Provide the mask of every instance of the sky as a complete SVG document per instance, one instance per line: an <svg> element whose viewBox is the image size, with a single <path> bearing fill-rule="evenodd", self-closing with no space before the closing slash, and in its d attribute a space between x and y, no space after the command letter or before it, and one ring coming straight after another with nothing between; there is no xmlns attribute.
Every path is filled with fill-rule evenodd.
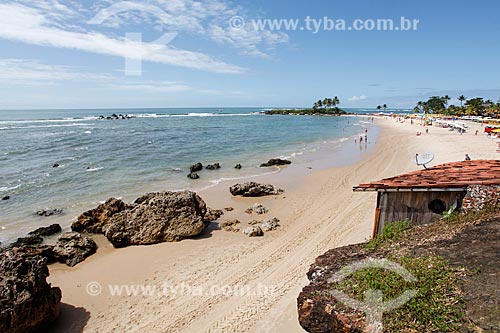
<svg viewBox="0 0 500 333"><path fill-rule="evenodd" d="M452 104L460 104L455 98L462 94L469 98L479 96L496 101L500 98L500 39L500 20L496 17L500 9L500 0L434 0L405 1L397 0L248 0L238 1L216 0L133 0L127 1L105 0L0 0L0 109L224 107L310 107L315 100L338 96L342 107L374 107L385 103L391 108L412 108L419 101L434 95L450 95ZM383 29L383 20L393 20L392 30Z"/></svg>

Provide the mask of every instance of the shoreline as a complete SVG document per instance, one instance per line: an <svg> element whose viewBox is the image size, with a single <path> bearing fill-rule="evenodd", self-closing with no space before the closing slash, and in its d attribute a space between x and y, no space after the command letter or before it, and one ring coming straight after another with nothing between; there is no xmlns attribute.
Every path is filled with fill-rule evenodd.
<svg viewBox="0 0 500 333"><path fill-rule="evenodd" d="M185 180L188 170L177 170L173 176L167 173L154 181L146 181L137 185L129 184L126 179L122 179L123 187L120 192L101 193L91 198L83 194L79 200L74 200L67 204L47 206L37 205L32 207L33 212L24 212L18 216L10 216L4 217L3 236L2 243L7 244L13 242L19 237L24 237L30 231L47 224L57 223L61 225L64 231L69 231L71 223L82 213L104 202L111 196L128 202L148 192L188 190L201 193L217 186L221 183L251 181L262 177L273 178L287 170L273 167L267 168L259 168L257 163L247 164L242 170L234 171L231 162L225 161L221 170L209 171L203 171L199 180ZM306 143L290 143L286 148L286 154L279 156L280 148L275 148L271 153L259 152L252 153L252 161L260 155L260 164L274 157L291 158L293 163L290 169L302 168L306 165L312 165L314 169L330 167L335 164L329 160L330 155L340 153L339 160L348 159L355 162L358 157L349 157L345 152L346 142L353 138L352 132L361 133L366 125L361 123L355 125L351 122L352 128L345 133L333 131L331 136ZM40 218L33 213L38 210L53 208L63 209L63 214L52 216L48 218ZM169 181L172 177L176 178L180 183L186 183L186 187L179 187ZM245 157L231 159L239 163L244 163ZM211 163L216 161L201 161ZM310 172L302 171L304 175ZM221 160L228 160L224 156ZM195 159L190 163L197 163Z"/></svg>
<svg viewBox="0 0 500 333"><path fill-rule="evenodd" d="M216 209L233 205L235 211L226 213L219 221L233 218L252 203L263 203L271 211L258 219L277 217L281 220L281 228L260 238L248 238L241 234L209 229L200 237L179 242L114 249L106 245L104 237L97 239L100 248L96 254L74 268L68 268L59 264L51 265L49 281L63 290L63 302L71 305L64 308L61 318L54 331L62 331L77 324L86 331L115 331L148 329L152 331L196 331L219 330L260 332L265 331L302 332L297 320L295 300L299 291L307 281L305 274L316 257L330 248L360 242L371 235L375 196L369 193L352 193L352 186L417 169L412 158L416 152L432 149L437 155L432 165L459 160L468 152L472 158L497 158L495 143L482 136L475 137L472 131L462 136L432 126L429 135L414 136L421 126L397 123L391 119L377 118L376 125L382 128L374 149L353 165L311 171L300 184L277 198L234 198L229 202L214 189L199 193L209 206ZM85 290L87 283L97 281L104 287L110 284L148 285L197 286L207 291L214 287L245 285L256 291L259 286L266 285L271 292L255 296L229 296L222 293L196 295L183 293L174 295L156 294L149 296L113 296L104 288L100 296L90 296ZM271 182L279 187L285 182L296 183L296 178L283 179L287 172L282 172L282 177L273 178ZM257 217L249 215L246 220Z"/></svg>

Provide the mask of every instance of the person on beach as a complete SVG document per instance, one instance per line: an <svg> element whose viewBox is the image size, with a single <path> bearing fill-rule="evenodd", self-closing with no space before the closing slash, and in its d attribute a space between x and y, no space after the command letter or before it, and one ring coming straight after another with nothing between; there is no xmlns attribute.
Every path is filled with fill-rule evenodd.
<svg viewBox="0 0 500 333"><path fill-rule="evenodd" d="M466 161L470 161L471 159L469 155L467 154L465 154L465 159Z"/></svg>
<svg viewBox="0 0 500 333"><path fill-rule="evenodd" d="M426 129L426 134L430 133L429 132L429 129L427 127Z"/></svg>
<svg viewBox="0 0 500 333"><path fill-rule="evenodd" d="M475 136L479 135L478 134L478 130L475 131Z"/></svg>
<svg viewBox="0 0 500 333"><path fill-rule="evenodd" d="M360 143L364 142L363 141L363 137L361 135L360 137Z"/></svg>

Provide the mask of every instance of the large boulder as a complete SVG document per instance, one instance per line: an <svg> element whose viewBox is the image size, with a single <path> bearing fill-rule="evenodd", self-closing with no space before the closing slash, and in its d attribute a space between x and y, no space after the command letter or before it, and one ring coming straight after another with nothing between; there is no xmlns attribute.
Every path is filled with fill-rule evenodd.
<svg viewBox="0 0 500 333"><path fill-rule="evenodd" d="M95 253L97 249L97 245L92 239L88 237L75 232L70 232L64 234L59 237L56 244L53 249L54 257L57 261L65 263L69 266L74 266L84 260L89 256Z"/></svg>
<svg viewBox="0 0 500 333"><path fill-rule="evenodd" d="M35 328L53 321L59 316L60 309L61 291L58 287L53 287L45 281L49 274L47 266L47 259L38 256L25 253L16 248L10 248L12 249L0 250L0 332L9 333L27 332Z"/></svg>
<svg viewBox="0 0 500 333"><path fill-rule="evenodd" d="M270 159L268 162L264 163L261 164L260 167L265 167L278 166L282 166L291 164L291 161L277 158L273 159Z"/></svg>
<svg viewBox="0 0 500 333"><path fill-rule="evenodd" d="M236 184L230 187L230 191L233 196L256 197L271 195L278 195L284 192L282 189L276 188L272 185L268 184L261 184L254 182L247 182L242 184Z"/></svg>
<svg viewBox="0 0 500 333"><path fill-rule="evenodd" d="M115 247L123 247L131 245L138 245L153 244L168 241L178 241L188 237L198 236L205 229L204 218L207 211L205 202L194 192L186 191L180 192L168 192L150 193L136 200L135 204L132 208L113 215L106 226L103 229L104 234Z"/></svg>
<svg viewBox="0 0 500 333"><path fill-rule="evenodd" d="M203 166L202 163L199 162L195 164L190 166L190 172L193 173L197 172L202 170Z"/></svg>
<svg viewBox="0 0 500 333"><path fill-rule="evenodd" d="M78 232L103 233L103 228L109 221L112 216L125 210L131 208L131 206L118 199L110 198L104 203L95 208L81 214L78 218L76 222L71 225L71 229Z"/></svg>

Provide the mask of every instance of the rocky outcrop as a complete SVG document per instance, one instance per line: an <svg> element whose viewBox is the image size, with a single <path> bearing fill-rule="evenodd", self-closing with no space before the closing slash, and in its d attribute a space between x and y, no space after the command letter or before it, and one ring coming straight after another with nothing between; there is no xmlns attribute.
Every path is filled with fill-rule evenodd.
<svg viewBox="0 0 500 333"><path fill-rule="evenodd" d="M271 195L278 195L284 192L284 190L276 188L272 185L268 184L261 184L254 182L247 182L242 184L236 184L230 187L230 192L233 196L256 197Z"/></svg>
<svg viewBox="0 0 500 333"><path fill-rule="evenodd" d="M28 235L37 236L48 236L53 235L57 233L61 232L62 229L60 225L58 224L53 224L51 225L46 227L42 227L38 228L35 230L28 233Z"/></svg>
<svg viewBox="0 0 500 333"><path fill-rule="evenodd" d="M110 198L104 203L95 208L81 214L78 218L76 222L71 225L71 229L78 232L103 233L103 226L107 225L111 217L116 214L128 209L132 207L126 204L122 201L114 198Z"/></svg>
<svg viewBox="0 0 500 333"><path fill-rule="evenodd" d="M261 215L261 214L265 214L269 212L269 210L261 204L257 203L255 203L255 204L249 207L245 212L249 214L255 213Z"/></svg>
<svg viewBox="0 0 500 333"><path fill-rule="evenodd" d="M208 170L213 170L220 169L221 167L219 163L218 162L211 165L207 165L206 168Z"/></svg>
<svg viewBox="0 0 500 333"><path fill-rule="evenodd" d="M16 242L15 242L10 246L14 247L29 246L34 245L38 245L42 243L43 242L43 238L38 235L29 235L29 236L18 238Z"/></svg>
<svg viewBox="0 0 500 333"><path fill-rule="evenodd" d="M282 166L291 164L291 161L277 158L275 159L270 159L268 162L264 163L261 164L260 167L265 167L278 166Z"/></svg>
<svg viewBox="0 0 500 333"><path fill-rule="evenodd" d="M10 198L10 196L6 195L8 196L3 196L1 200L4 201L11 199Z"/></svg>
<svg viewBox="0 0 500 333"><path fill-rule="evenodd" d="M55 260L62 262L72 267L81 262L86 258L91 255L95 253L97 249L97 245L92 239L88 237L75 232L70 232L64 234L59 237L56 244L53 249L54 256Z"/></svg>
<svg viewBox="0 0 500 333"><path fill-rule="evenodd" d="M55 215L60 215L63 213L63 209L53 208L51 209L38 210L36 213L38 216L47 217Z"/></svg>
<svg viewBox="0 0 500 333"><path fill-rule="evenodd" d="M190 173L186 176L190 179L191 179L195 180L200 178L200 177L196 172L192 172Z"/></svg>
<svg viewBox="0 0 500 333"><path fill-rule="evenodd" d="M261 226L261 227L265 232L272 231L276 229L280 226L279 222L281 221L275 217L275 218L272 219L264 222Z"/></svg>
<svg viewBox="0 0 500 333"><path fill-rule="evenodd" d="M224 213L222 210L217 209L207 208L207 210L203 219L206 222L210 222L218 220Z"/></svg>
<svg viewBox="0 0 500 333"><path fill-rule="evenodd" d="M190 166L190 173L194 173L202 170L203 166L202 163L199 162L195 164Z"/></svg>
<svg viewBox="0 0 500 333"><path fill-rule="evenodd" d="M226 221L220 224L221 229L232 232L238 232L240 231L239 224L240 226L240 221L236 219L234 220L232 220Z"/></svg>
<svg viewBox="0 0 500 333"><path fill-rule="evenodd" d="M204 218L207 211L206 204L196 193L188 191L181 192L168 192L150 193L136 200L135 205L129 209L113 215L102 229L103 233L115 247L123 247L131 245L143 245L169 241L178 241L185 238L199 235L205 228Z"/></svg>
<svg viewBox="0 0 500 333"><path fill-rule="evenodd" d="M9 333L27 332L42 325L52 322L59 316L60 309L61 291L58 287L53 287L45 281L49 274L47 266L47 260L39 256L25 253L16 248L1 250L0 257L0 332Z"/></svg>
<svg viewBox="0 0 500 333"><path fill-rule="evenodd" d="M264 233L260 227L258 226L252 226L245 228L243 231L243 233L249 237L259 237L264 235Z"/></svg>

